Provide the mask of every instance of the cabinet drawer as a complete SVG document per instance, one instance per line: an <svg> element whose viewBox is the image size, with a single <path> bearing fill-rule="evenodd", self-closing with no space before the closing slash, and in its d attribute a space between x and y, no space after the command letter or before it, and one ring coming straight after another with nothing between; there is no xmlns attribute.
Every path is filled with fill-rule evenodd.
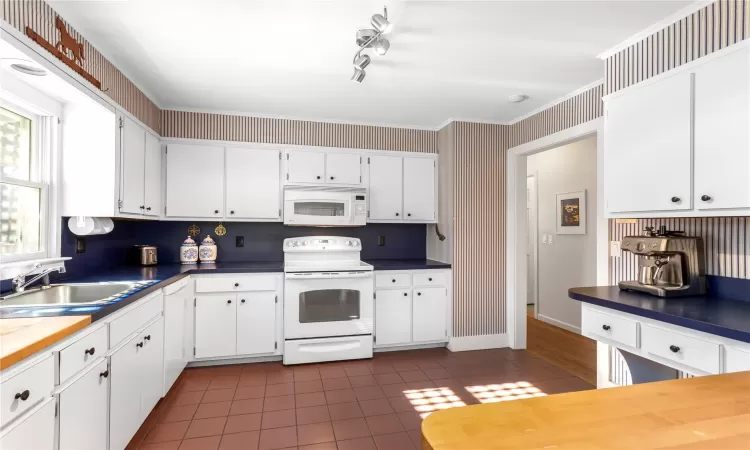
<svg viewBox="0 0 750 450"><path fill-rule="evenodd" d="M725 368L724 372L728 373L744 371L750 371L750 351L731 347L725 347Z"/></svg>
<svg viewBox="0 0 750 450"><path fill-rule="evenodd" d="M200 278L196 279L196 292L202 293L221 292L258 291L265 291L276 290L276 284L277 276L273 275L260 275L250 277L246 276L242 277L233 276L229 277L205 278Z"/></svg>
<svg viewBox="0 0 750 450"><path fill-rule="evenodd" d="M638 348L638 322L628 319L584 308L582 311L582 330L584 335L588 335L594 339L601 338L635 348Z"/></svg>
<svg viewBox="0 0 750 450"><path fill-rule="evenodd" d="M114 348L125 338L145 325L153 318L161 313L163 308L163 295L160 293L147 300L141 305L112 321L109 326L109 340L110 348Z"/></svg>
<svg viewBox="0 0 750 450"><path fill-rule="evenodd" d="M59 384L63 384L72 376L81 370L88 364L94 361L106 353L108 349L107 334L107 327L103 326L60 351L59 356L60 360L59 377Z"/></svg>
<svg viewBox="0 0 750 450"><path fill-rule="evenodd" d="M413 286L446 286L446 274L442 272L436 272L434 273L415 273L413 276Z"/></svg>
<svg viewBox="0 0 750 450"><path fill-rule="evenodd" d="M388 274L375 274L375 284L376 288L397 287L407 287L411 286L411 274L407 273L392 273Z"/></svg>
<svg viewBox="0 0 750 450"><path fill-rule="evenodd" d="M42 399L50 395L54 387L54 361L52 354L27 369L7 379L3 379L0 383L0 427L4 426L31 408ZM21 396L27 397L24 401Z"/></svg>
<svg viewBox="0 0 750 450"><path fill-rule="evenodd" d="M707 373L716 374L720 373L720 344L709 342L672 331L644 324L642 328L642 349L650 354L686 365Z"/></svg>

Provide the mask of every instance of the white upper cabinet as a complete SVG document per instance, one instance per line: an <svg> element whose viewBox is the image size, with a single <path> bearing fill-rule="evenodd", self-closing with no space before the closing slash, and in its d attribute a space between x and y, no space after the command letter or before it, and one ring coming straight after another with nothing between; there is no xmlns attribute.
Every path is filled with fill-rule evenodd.
<svg viewBox="0 0 750 450"><path fill-rule="evenodd" d="M224 148L216 146L198 145L169 144L167 148L166 161L166 207L165 216L170 217L221 218L224 212Z"/></svg>
<svg viewBox="0 0 750 450"><path fill-rule="evenodd" d="M403 164L403 207L404 219L408 221L431 221L435 219L435 160L430 158L404 157Z"/></svg>
<svg viewBox="0 0 750 450"><path fill-rule="evenodd" d="M389 220L396 221L402 219L403 193L403 158L398 156L392 156L370 155L369 160L369 220Z"/></svg>
<svg viewBox="0 0 750 450"><path fill-rule="evenodd" d="M325 153L316 151L287 151L286 174L287 182L291 184L302 183L315 183L320 184L325 183Z"/></svg>
<svg viewBox="0 0 750 450"><path fill-rule="evenodd" d="M691 209L691 94L692 74L682 72L622 94L606 101L606 117L604 135L605 191L606 211L611 212L670 211Z"/></svg>
<svg viewBox="0 0 750 450"><path fill-rule="evenodd" d="M358 185L362 182L361 171L361 155L353 153L343 153L331 152L326 155L326 184Z"/></svg>
<svg viewBox="0 0 750 450"><path fill-rule="evenodd" d="M161 184L162 162L161 146L158 138L150 133L146 133L145 142L145 156L144 185L144 214L148 216L159 216L161 213Z"/></svg>
<svg viewBox="0 0 750 450"><path fill-rule="evenodd" d="M266 219L270 221L280 220L281 189L280 176L280 151L237 147L227 147L226 152L226 208L225 217L232 219Z"/></svg>
<svg viewBox="0 0 750 450"><path fill-rule="evenodd" d="M606 213L611 217L642 217L709 216L719 214L733 216L750 214L750 81L750 45L737 44L605 97L604 156L604 196Z"/></svg>
<svg viewBox="0 0 750 450"><path fill-rule="evenodd" d="M132 214L143 214L145 210L144 197L146 138L146 131L127 117L122 117L121 142L121 175L120 212Z"/></svg>
<svg viewBox="0 0 750 450"><path fill-rule="evenodd" d="M698 210L741 208L750 208L750 50L741 50L719 58L709 64L699 66L694 70L695 84L695 177L694 204Z"/></svg>

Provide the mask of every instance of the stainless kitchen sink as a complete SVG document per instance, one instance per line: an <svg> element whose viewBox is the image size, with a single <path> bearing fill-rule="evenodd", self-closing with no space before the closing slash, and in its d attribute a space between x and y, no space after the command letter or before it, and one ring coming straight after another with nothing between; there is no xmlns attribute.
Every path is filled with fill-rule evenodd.
<svg viewBox="0 0 750 450"><path fill-rule="evenodd" d="M109 282L103 283L57 284L45 289L38 288L12 294L5 297L0 297L0 307L19 307L63 305L86 305L107 303L127 294L134 289L141 287L143 283L129 282Z"/></svg>

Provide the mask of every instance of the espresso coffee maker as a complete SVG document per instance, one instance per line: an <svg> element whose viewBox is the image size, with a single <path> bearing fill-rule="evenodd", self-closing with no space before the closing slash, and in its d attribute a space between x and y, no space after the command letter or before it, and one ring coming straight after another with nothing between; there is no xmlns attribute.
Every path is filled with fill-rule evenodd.
<svg viewBox="0 0 750 450"><path fill-rule="evenodd" d="M655 232L653 227L646 227L642 236L629 236L622 238L621 249L638 255L638 280L630 281L623 281L619 283L620 289L639 291L662 297L698 295L705 294L706 289L704 244L701 237L686 236L680 231L667 231L663 225Z"/></svg>

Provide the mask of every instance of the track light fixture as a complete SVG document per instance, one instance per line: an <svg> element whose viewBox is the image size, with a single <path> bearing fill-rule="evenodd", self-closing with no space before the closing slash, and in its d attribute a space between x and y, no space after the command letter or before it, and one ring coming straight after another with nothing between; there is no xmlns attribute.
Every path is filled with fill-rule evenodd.
<svg viewBox="0 0 750 450"><path fill-rule="evenodd" d="M350 80L358 83L362 82L366 75L365 69L371 62L370 56L361 54L365 49L372 48L375 53L381 56L386 54L390 46L390 41L382 36L382 35L391 31L394 25L388 21L387 9L385 6L383 14L376 14L372 16L371 23L374 29L362 29L357 32L356 37L356 44L360 47L353 59L354 73Z"/></svg>

